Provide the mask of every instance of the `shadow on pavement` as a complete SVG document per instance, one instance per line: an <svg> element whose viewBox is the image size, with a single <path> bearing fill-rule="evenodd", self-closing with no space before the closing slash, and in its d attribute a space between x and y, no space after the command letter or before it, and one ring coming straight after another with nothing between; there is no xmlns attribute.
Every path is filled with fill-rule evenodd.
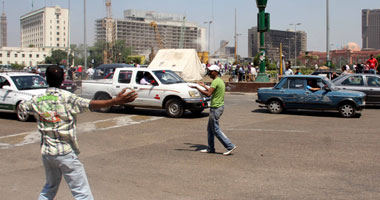
<svg viewBox="0 0 380 200"><path fill-rule="evenodd" d="M203 149L207 149L209 147L206 145L200 144L184 143L186 145L191 149L174 149L177 151L191 151L198 152ZM215 154L223 154L221 153L215 152Z"/></svg>
<svg viewBox="0 0 380 200"><path fill-rule="evenodd" d="M18 119L15 113L1 113L0 118L2 119L9 120L13 120L18 121ZM23 123L33 122L32 123L36 122L35 118L32 116L28 119L29 120Z"/></svg>
<svg viewBox="0 0 380 200"><path fill-rule="evenodd" d="M336 111L332 111L328 110L327 111L313 110L285 110L287 111L282 111L284 112L279 114L282 115L301 115L315 117L328 117L341 118L340 114ZM259 108L261 109L256 109L251 111L251 112L256 113L268 114L272 114L266 109L263 109ZM358 114L354 117L356 118L360 117L360 114Z"/></svg>

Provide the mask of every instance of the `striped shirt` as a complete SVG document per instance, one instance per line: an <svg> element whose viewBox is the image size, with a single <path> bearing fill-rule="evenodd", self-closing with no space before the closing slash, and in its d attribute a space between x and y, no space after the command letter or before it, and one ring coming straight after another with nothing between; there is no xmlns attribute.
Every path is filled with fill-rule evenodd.
<svg viewBox="0 0 380 200"><path fill-rule="evenodd" d="M89 110L89 106L90 100L78 97L78 96L67 91L56 88L48 88L44 94L35 96L30 100L21 103L21 109L25 111L34 112L37 119L39 132L41 133L41 153L44 155L65 155L74 151L77 154L79 154L79 148L76 133L76 123L77 119L76 115Z"/></svg>

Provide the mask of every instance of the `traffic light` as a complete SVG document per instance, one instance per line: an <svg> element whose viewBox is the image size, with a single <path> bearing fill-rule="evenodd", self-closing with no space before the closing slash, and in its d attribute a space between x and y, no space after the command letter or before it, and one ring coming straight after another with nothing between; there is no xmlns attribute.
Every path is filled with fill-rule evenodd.
<svg viewBox="0 0 380 200"><path fill-rule="evenodd" d="M258 24L257 22L258 26L258 32L265 32L270 30L270 15L269 13L259 12L257 16Z"/></svg>

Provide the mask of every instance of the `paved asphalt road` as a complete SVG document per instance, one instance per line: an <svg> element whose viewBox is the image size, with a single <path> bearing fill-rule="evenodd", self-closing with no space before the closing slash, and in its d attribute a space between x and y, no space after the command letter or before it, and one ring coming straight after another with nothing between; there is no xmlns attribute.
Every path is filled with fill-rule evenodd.
<svg viewBox="0 0 380 200"><path fill-rule="evenodd" d="M226 95L226 108L221 120L221 126L226 134L238 147L232 156L220 155L225 149L217 142L217 154L202 154L197 151L206 147L206 130L208 111L199 117L187 113L184 118L178 119L166 118L164 111L136 109L127 114L121 109L109 114L95 113L86 113L79 116L79 142L81 150L80 158L85 167L95 199L103 200L148 199L182 200L217 199L320 199L380 199L380 133L379 128L380 108L366 108L360 118L346 119L340 118L337 112L323 112L291 111L284 114L270 114L253 102L256 95L235 93ZM0 189L1 199L7 200L36 199L44 183L44 172L39 151L39 140L35 122L19 123L13 115L1 114L0 121ZM63 180L56 199L60 200L73 199L66 184Z"/></svg>

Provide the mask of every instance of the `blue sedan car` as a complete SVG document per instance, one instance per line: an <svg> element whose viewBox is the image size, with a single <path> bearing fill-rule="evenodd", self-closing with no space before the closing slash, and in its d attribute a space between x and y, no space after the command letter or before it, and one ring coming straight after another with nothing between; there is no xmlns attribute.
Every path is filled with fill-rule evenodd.
<svg viewBox="0 0 380 200"><path fill-rule="evenodd" d="M341 116L346 118L353 117L365 107L365 93L354 91L339 90L335 86L328 78L324 77L309 75L296 75L292 76L285 76L272 88L259 88L257 93L258 97L256 101L261 104L265 104L270 113L280 113L286 109L299 109L322 110L338 110Z"/></svg>

